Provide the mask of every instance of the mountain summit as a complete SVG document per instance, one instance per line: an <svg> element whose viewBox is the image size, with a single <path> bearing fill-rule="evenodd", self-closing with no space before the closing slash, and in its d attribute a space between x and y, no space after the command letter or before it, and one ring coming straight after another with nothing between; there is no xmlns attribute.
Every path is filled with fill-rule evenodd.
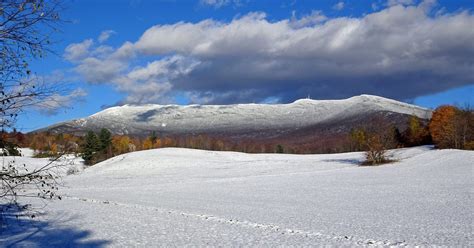
<svg viewBox="0 0 474 248"><path fill-rule="evenodd" d="M361 95L341 100L321 100L301 99L289 104L244 104L222 105L189 105L185 106L175 105L126 105L109 108L87 117L53 125L36 131L49 131L55 133L70 133L81 134L89 130L109 129L112 133L120 135L145 136L154 131L158 134L167 135L198 134L202 133L225 134L233 135L254 133L259 134L275 132L281 133L316 126L338 126L356 122L373 115L392 116L400 117L414 115L422 119L429 119L431 115L430 110L413 105L373 95Z"/></svg>
<svg viewBox="0 0 474 248"><path fill-rule="evenodd" d="M214 105L157 105L153 104L141 105L127 105L109 108L87 117L57 124L37 131L49 131L55 133L74 133L79 134L89 130L98 130L102 128L108 128L113 134L144 136L148 135L153 131L163 134L231 133L245 133L262 131L299 129L316 125L340 123L376 114L395 115L414 115L422 119L429 119L431 115L430 110L409 104L377 96L367 95L362 95L340 100L321 100L301 99L289 104L252 104Z"/></svg>
<svg viewBox="0 0 474 248"><path fill-rule="evenodd" d="M140 138L144 138L153 134L160 138L169 138L175 141L174 146L188 145L193 138L207 143L210 150L212 142L223 141L227 149L253 152L268 151L279 145L298 150L298 153L321 153L351 151L349 135L354 128L370 128L376 125L387 124L397 128L401 133L405 130L410 117L414 115L426 123L431 116L432 111L421 107L377 96L367 95L361 95L341 100L320 100L302 99L286 104L244 104L222 105L189 105L185 106L173 105L127 105L109 108L88 117L61 123L41 129L34 132L66 133L78 135L83 135L89 130L97 132L104 127L109 130L115 135L125 135Z"/></svg>

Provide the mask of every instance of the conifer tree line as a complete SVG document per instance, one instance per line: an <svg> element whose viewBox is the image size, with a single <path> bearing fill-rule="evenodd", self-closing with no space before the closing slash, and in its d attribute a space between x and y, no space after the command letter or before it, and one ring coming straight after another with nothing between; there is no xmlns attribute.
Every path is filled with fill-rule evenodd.
<svg viewBox="0 0 474 248"><path fill-rule="evenodd" d="M88 131L84 138L84 141L81 147L81 156L84 160L86 165L90 165L100 161L104 160L113 156L112 147L112 134L106 129L102 129L97 136L93 131Z"/></svg>

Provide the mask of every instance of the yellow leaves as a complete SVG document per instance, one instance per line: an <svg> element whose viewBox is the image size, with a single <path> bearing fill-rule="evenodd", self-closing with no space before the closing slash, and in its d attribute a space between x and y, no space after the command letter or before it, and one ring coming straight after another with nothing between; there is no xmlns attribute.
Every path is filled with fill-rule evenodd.
<svg viewBox="0 0 474 248"><path fill-rule="evenodd" d="M51 146L51 153L53 154L57 154L58 152L58 145L55 143L54 142Z"/></svg>
<svg viewBox="0 0 474 248"><path fill-rule="evenodd" d="M364 146L365 148L367 138L366 137L366 133L363 129L359 129L359 128L357 129L353 129L351 132L351 139L354 144L353 150L357 151L364 150Z"/></svg>
<svg viewBox="0 0 474 248"><path fill-rule="evenodd" d="M112 144L115 152L116 151L119 154L125 153L130 151L129 150L130 138L126 136L114 136L112 140Z"/></svg>
<svg viewBox="0 0 474 248"><path fill-rule="evenodd" d="M161 148L162 147L162 143L161 139L157 138L154 145L154 148Z"/></svg>
<svg viewBox="0 0 474 248"><path fill-rule="evenodd" d="M153 148L153 144L151 140L150 139L146 139L143 143L143 149L148 150L148 149L152 149Z"/></svg>

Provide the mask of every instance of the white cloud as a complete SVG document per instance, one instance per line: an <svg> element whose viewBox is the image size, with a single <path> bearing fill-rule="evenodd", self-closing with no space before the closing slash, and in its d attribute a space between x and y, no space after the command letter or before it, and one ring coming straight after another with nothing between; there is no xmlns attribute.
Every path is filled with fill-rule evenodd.
<svg viewBox="0 0 474 248"><path fill-rule="evenodd" d="M180 75L185 74L191 71L198 63L189 59L185 57L179 56L174 56L168 57L150 63L145 67L140 67L136 68L127 75L130 79L136 80L148 80L152 78L156 79L160 78L164 78L168 79L170 78L174 78Z"/></svg>
<svg viewBox="0 0 474 248"><path fill-rule="evenodd" d="M89 54L89 50L93 44L93 40L92 39L88 39L79 43L75 43L68 45L65 49L64 58L70 61L77 61L82 59L88 56Z"/></svg>
<svg viewBox="0 0 474 248"><path fill-rule="evenodd" d="M54 94L37 104L36 109L41 113L45 115L54 115L58 113L61 109L65 109L73 107L72 104L82 101L87 94L86 90L79 88L66 95Z"/></svg>
<svg viewBox="0 0 474 248"><path fill-rule="evenodd" d="M96 56L100 58L104 58L108 57L110 53L114 52L115 49L113 47L105 45L101 45L92 51L90 53L91 56Z"/></svg>
<svg viewBox="0 0 474 248"><path fill-rule="evenodd" d="M377 11L379 9L379 5L378 4L374 2L374 3L371 4L371 7L373 11Z"/></svg>
<svg viewBox="0 0 474 248"><path fill-rule="evenodd" d="M79 73L84 77L87 82L92 83L97 83L110 82L120 73L126 69L127 65L126 63L116 60L103 60L96 58L92 57L88 57L82 61L75 69Z"/></svg>
<svg viewBox="0 0 474 248"><path fill-rule="evenodd" d="M345 5L346 4L342 1L339 2L332 6L334 7L331 7L335 10L341 11L340 10L344 9Z"/></svg>
<svg viewBox="0 0 474 248"><path fill-rule="evenodd" d="M118 78L116 86L118 91L124 92L128 93L126 97L122 103L133 104L159 103L168 103L173 100L167 94L172 90L172 85L168 82L158 82L151 80L146 82L146 84L142 83L137 83L127 78Z"/></svg>
<svg viewBox="0 0 474 248"><path fill-rule="evenodd" d="M114 81L118 91L129 93L125 101L127 103L139 104L152 102L159 103L165 103L170 101L170 99L167 95L172 89L171 81L178 77L185 75L200 63L188 58L180 56L173 56L169 57L166 57L160 60L154 61L148 64L144 67L139 67L135 68L127 74L120 77Z"/></svg>
<svg viewBox="0 0 474 248"><path fill-rule="evenodd" d="M414 3L414 1L412 0L388 0L387 3L388 6L403 5L413 5Z"/></svg>
<svg viewBox="0 0 474 248"><path fill-rule="evenodd" d="M203 6L204 5L212 6L217 9L218 8L228 5L233 1L229 0L200 0L200 2Z"/></svg>
<svg viewBox="0 0 474 248"><path fill-rule="evenodd" d="M446 13L430 17L429 6L433 7L433 1L425 1L416 6L397 5L357 18L342 17L329 19L320 12L314 11L310 15L274 21L269 21L264 13L252 13L224 22L208 19L195 23L181 22L150 27L136 42L128 42L104 57L93 56L82 60L75 69L91 82L111 82L118 89L129 94L125 102L155 102L167 99L175 92L185 93L195 102L258 102L271 97L287 101L308 95L327 98L344 97L362 93L370 93L401 99L411 98L473 83L474 57L474 16L469 12ZM147 61L148 55L156 59L145 66L132 67L136 58ZM158 98L146 92L153 89L158 90Z"/></svg>
<svg viewBox="0 0 474 248"><path fill-rule="evenodd" d="M322 23L328 19L321 11L312 11L311 14L298 18L296 17L296 13L294 10L292 13L292 17L290 23L291 27L296 28L300 28L304 27L317 25Z"/></svg>
<svg viewBox="0 0 474 248"><path fill-rule="evenodd" d="M211 6L217 9L222 7L232 5L230 6L237 7L242 6L244 3L241 1L243 0L200 0L200 4L207 6Z"/></svg>
<svg viewBox="0 0 474 248"><path fill-rule="evenodd" d="M98 38L98 40L101 44L102 43L106 41L110 38L110 36L116 33L115 31L111 30L106 30L102 31Z"/></svg>
<svg viewBox="0 0 474 248"><path fill-rule="evenodd" d="M120 47L117 50L110 54L110 58L112 59L121 60L129 60L135 57L136 53L135 48L133 43L127 41Z"/></svg>

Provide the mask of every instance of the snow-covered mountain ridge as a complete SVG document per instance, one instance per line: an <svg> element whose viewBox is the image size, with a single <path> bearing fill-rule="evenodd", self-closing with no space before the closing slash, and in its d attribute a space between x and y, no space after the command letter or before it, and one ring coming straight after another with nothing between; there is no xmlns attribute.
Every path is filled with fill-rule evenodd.
<svg viewBox="0 0 474 248"><path fill-rule="evenodd" d="M413 105L381 97L369 95L362 95L340 100L321 100L301 99L289 104L245 104L223 105L156 105L152 104L136 106L132 105L127 105L109 108L88 117L58 124L47 128L48 130L59 131L95 130L106 127L116 134L143 134L152 131L163 133L195 133L218 132L239 132L243 130L251 131L280 129L297 129L319 124L340 121L375 113L386 112L407 115L415 115L423 119L429 119L431 115L430 110Z"/></svg>

